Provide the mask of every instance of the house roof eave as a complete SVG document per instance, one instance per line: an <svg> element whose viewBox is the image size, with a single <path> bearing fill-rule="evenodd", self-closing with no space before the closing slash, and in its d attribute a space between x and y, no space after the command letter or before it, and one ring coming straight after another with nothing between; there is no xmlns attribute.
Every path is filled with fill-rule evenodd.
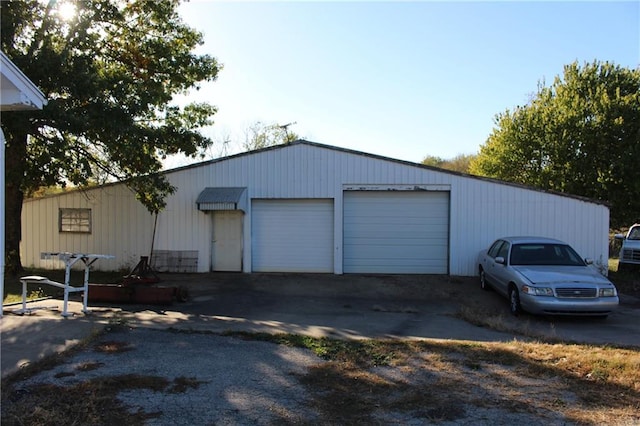
<svg viewBox="0 0 640 426"><path fill-rule="evenodd" d="M42 109L47 103L46 97L38 87L8 58L4 52L0 51L0 73L2 76L2 94L0 104L0 111L35 110Z"/></svg>

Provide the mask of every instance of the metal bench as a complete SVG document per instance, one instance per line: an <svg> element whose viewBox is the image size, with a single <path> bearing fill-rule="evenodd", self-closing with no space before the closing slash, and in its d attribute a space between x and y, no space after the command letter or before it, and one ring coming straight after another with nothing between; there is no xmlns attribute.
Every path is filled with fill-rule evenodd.
<svg viewBox="0 0 640 426"><path fill-rule="evenodd" d="M31 313L33 309L27 308L26 304L27 302L27 284L36 284L40 285L44 284L64 289L64 299L62 316L65 317L72 316L74 313L68 313L68 298L70 293L81 292L85 292L85 294L82 312L88 315L91 311L87 309L87 300L86 295L88 290L88 286L77 287L54 281L42 276L27 276L19 278L22 285L22 308L13 312L20 314L26 314Z"/></svg>
<svg viewBox="0 0 640 426"><path fill-rule="evenodd" d="M33 310L26 307L27 299L27 284L33 284L48 285L64 289L64 301L62 314L63 318L74 315L68 312L68 299L70 293L83 292L83 306L82 313L89 314L92 312L87 308L89 281L89 274L90 268L95 261L99 259L110 259L115 257L111 255L93 254L78 253L58 252L52 253L42 253L42 258L49 258L56 257L65 262L65 283L56 282L42 276L27 276L20 278L22 285L22 309L14 311L14 313L21 314L29 313ZM84 281L82 286L72 286L70 283L70 275L72 266L80 260L84 265Z"/></svg>

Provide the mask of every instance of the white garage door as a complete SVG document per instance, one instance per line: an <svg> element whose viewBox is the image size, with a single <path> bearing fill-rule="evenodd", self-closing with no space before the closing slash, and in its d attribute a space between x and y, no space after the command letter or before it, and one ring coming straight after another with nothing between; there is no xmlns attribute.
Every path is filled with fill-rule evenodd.
<svg viewBox="0 0 640 426"><path fill-rule="evenodd" d="M395 191L345 191L344 196L344 273L405 273L444 274L448 273L449 192Z"/></svg>
<svg viewBox="0 0 640 426"><path fill-rule="evenodd" d="M334 272L333 252L334 230L334 213L333 200L252 200L252 270L256 272Z"/></svg>

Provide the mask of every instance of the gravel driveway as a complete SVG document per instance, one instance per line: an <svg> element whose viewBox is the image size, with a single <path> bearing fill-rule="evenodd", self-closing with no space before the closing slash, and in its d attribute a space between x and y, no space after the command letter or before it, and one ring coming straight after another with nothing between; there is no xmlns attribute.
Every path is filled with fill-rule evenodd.
<svg viewBox="0 0 640 426"><path fill-rule="evenodd" d="M292 348L268 342L250 341L235 337L144 329L127 329L118 326L115 331L107 333L90 346L68 358L55 368L44 371L20 383L14 395L27 395L39 386L53 386L61 392L107 376L111 380L132 375L142 383L154 378L167 382L159 388L149 389L144 385L128 385L116 395L131 413L143 413L147 425L226 425L343 424L326 418L315 409L314 398L321 396L305 383L305 376L325 362L308 350ZM526 424L566 425L573 424L554 411L549 401L563 397L570 401L574 396L553 392L553 396L548 395L550 388L549 378L510 377L509 387L518 386L520 397L504 389L505 384L491 375L506 376L512 374L507 369L489 374L470 367L461 397L460 390L447 392L460 378L461 371L440 370L438 364L429 369L418 357L416 368L375 367L362 377L363 384L372 377L381 381L396 384L394 392L412 397L413 392L433 392L439 394L434 406L390 408L384 405L369 413L362 423L377 424L503 425ZM68 412L68 423L74 423L74 412ZM528 407L530 397L537 400ZM361 423L352 419L345 424ZM476 386L479 381L487 381L480 387ZM377 392L372 384L373 396Z"/></svg>
<svg viewBox="0 0 640 426"><path fill-rule="evenodd" d="M66 360L63 364L34 376L20 385L25 389L32 385L46 383L68 388L97 378L108 376L116 377L133 374L143 377L158 377L166 379L171 383L184 383L184 390L172 391L170 386L162 392L149 389L130 389L120 392L118 396L132 411L142 410L153 415L147 422L151 425L272 424L280 422L295 423L317 416L306 407L308 395L295 376L304 374L308 367L322 361L309 351L291 348L266 342L252 341L206 334L179 333L145 329L119 329L115 332L109 332L89 347Z"/></svg>

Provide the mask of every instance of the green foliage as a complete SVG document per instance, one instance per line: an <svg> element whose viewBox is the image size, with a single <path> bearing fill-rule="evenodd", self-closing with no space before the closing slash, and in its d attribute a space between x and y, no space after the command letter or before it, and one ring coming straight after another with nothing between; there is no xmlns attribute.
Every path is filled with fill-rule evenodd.
<svg viewBox="0 0 640 426"><path fill-rule="evenodd" d="M299 139L299 137L296 133L289 130L288 127L296 123L290 123L285 125L273 124L265 124L259 121L250 125L245 132L245 140L242 147L247 151L254 150L276 145L287 144Z"/></svg>
<svg viewBox="0 0 640 426"><path fill-rule="evenodd" d="M634 70L598 61L581 66L576 62L566 66L562 77L556 77L552 85L539 84L538 91L527 105L503 112L495 116L496 127L470 166L471 173L586 197L608 203L611 207L611 226L619 226L637 221L640 210L640 169L638 160L640 156L640 69Z"/></svg>
<svg viewBox="0 0 640 426"><path fill-rule="evenodd" d="M457 172L464 173L469 173L469 168L471 161L473 161L476 156L472 154L460 154L451 159L444 159L440 157L434 156L427 156L422 160L422 164L429 166L436 167Z"/></svg>
<svg viewBox="0 0 640 426"><path fill-rule="evenodd" d="M422 160L422 164L433 167L442 167L442 166L446 161L446 160L440 157L436 156L427 156Z"/></svg>
<svg viewBox="0 0 640 426"><path fill-rule="evenodd" d="M201 82L215 80L220 67L213 56L193 54L193 50L203 42L202 35L185 25L177 13L178 0L85 0L75 3L77 16L65 20L56 12L63 2L36 0L0 1L0 41L2 50L46 95L48 103L41 112L5 112L1 118L6 140L6 253L19 253L22 202L25 194L32 194L42 187L86 186L91 183L118 180L126 183L150 212L157 212L165 206L164 198L174 190L164 176L158 174L167 155L181 153L195 157L213 143L199 133L199 128L212 124L215 108L209 104L195 103L180 107L171 104L174 96L187 93ZM19 256L7 256L6 270L13 274L22 270Z"/></svg>
<svg viewBox="0 0 640 426"><path fill-rule="evenodd" d="M403 343L394 344L394 342L373 340L349 341L324 337L319 338L301 335L280 333L280 334L238 332L226 332L226 336L237 336L249 340L266 341L289 346L309 349L317 356L326 360L347 362L359 365L390 365L395 356L395 351L404 347Z"/></svg>
<svg viewBox="0 0 640 426"><path fill-rule="evenodd" d="M77 15L67 21L57 15L56 2L34 1L1 2L0 6L2 15L1 48L47 96L48 104L43 111L34 113L13 112L3 113L3 125L7 138L7 149L24 151L23 171L10 182L25 192L32 192L43 186L86 185L96 174L111 180L125 180L148 210L155 212L163 207L163 199L172 189L163 177L155 175L162 168L161 159L170 154L181 153L193 156L210 145L211 141L200 134L198 128L211 124L215 108L207 104L192 104L180 107L170 105L174 95L183 94L203 81L216 79L219 67L215 59L206 55L199 56L191 53L202 41L202 35L184 24L177 13L178 0L89 0L76 3Z"/></svg>

